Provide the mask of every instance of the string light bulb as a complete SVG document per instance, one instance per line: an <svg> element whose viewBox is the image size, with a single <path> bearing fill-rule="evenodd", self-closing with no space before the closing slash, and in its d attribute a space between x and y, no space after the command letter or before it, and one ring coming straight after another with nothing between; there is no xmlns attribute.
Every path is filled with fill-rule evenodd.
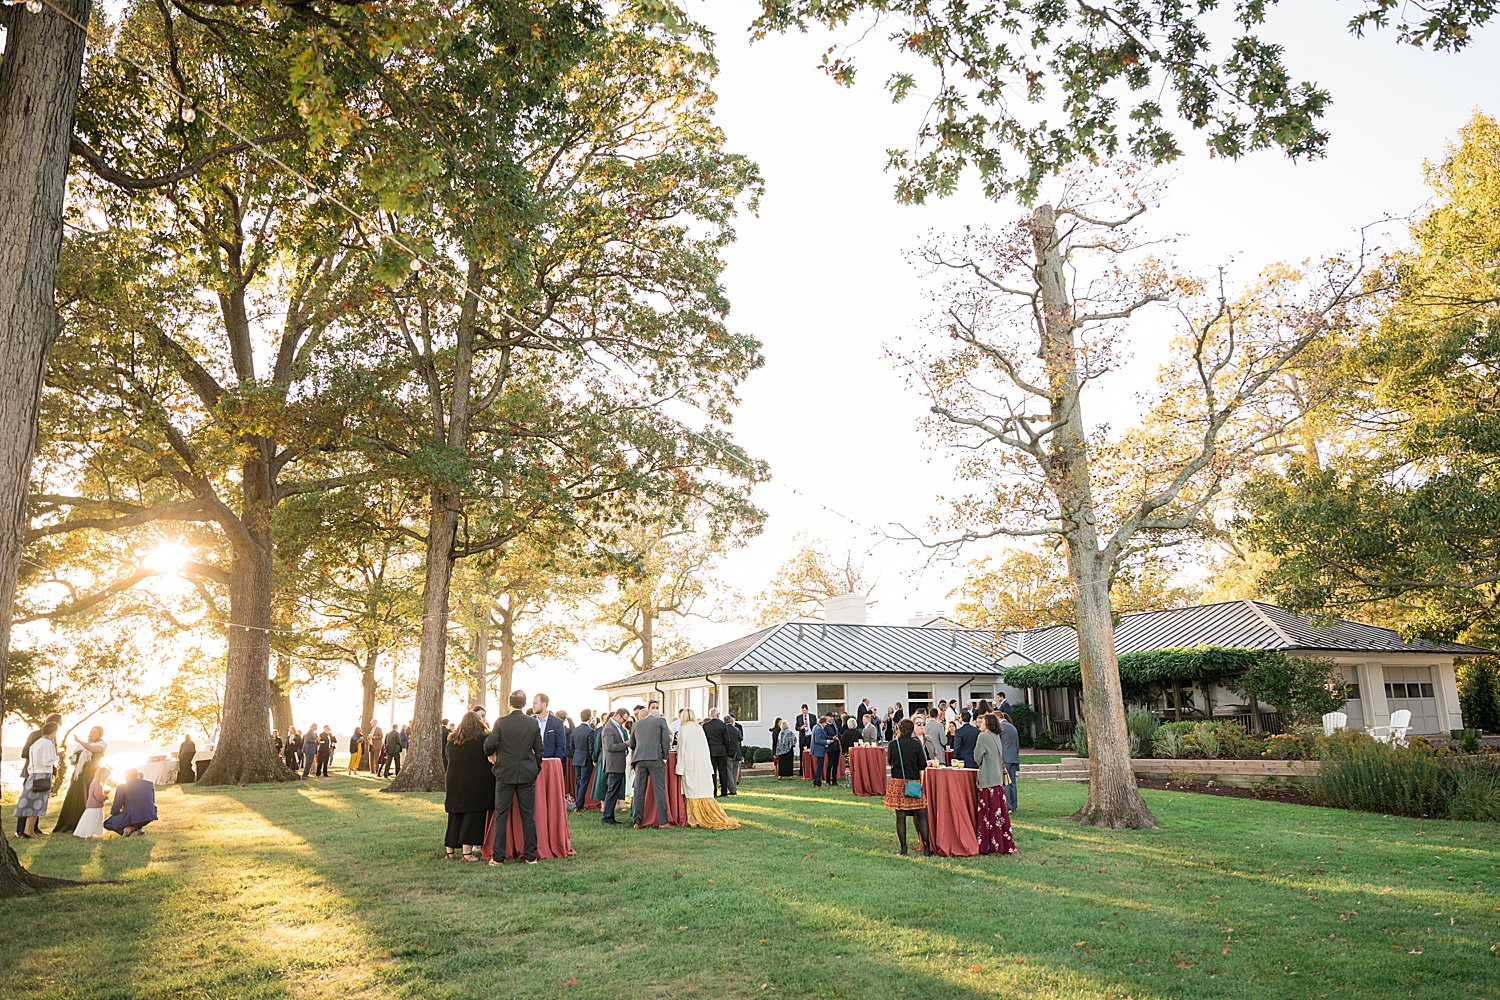
<svg viewBox="0 0 1500 1000"><path fill-rule="evenodd" d="M422 264L421 260L418 258L413 258L410 262L409 267L412 272L417 272L421 270Z"/></svg>
<svg viewBox="0 0 1500 1000"><path fill-rule="evenodd" d="M26 7L28 11L33 14L41 14L43 6L41 0L27 0Z"/></svg>
<svg viewBox="0 0 1500 1000"><path fill-rule="evenodd" d="M181 118L183 122L188 123L194 122L196 117L196 112L194 108L190 106L185 106L181 112Z"/></svg>

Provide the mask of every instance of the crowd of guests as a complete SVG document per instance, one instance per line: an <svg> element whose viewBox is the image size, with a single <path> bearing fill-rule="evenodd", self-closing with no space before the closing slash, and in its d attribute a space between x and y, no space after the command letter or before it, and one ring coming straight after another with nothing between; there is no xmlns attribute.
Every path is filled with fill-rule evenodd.
<svg viewBox="0 0 1500 1000"><path fill-rule="evenodd" d="M107 750L103 727L93 726L85 738L71 734L72 748L60 747L62 715L54 714L46 718L40 728L29 734L22 748L21 791L14 809L17 836L30 840L46 834L39 826L62 774L65 750L71 780L51 834L72 834L81 838L98 838L108 831L127 837L141 834L145 826L157 819L154 784L134 768L125 770L123 782L111 782L111 769L101 764ZM107 817L103 811L112 788L115 794Z"/></svg>
<svg viewBox="0 0 1500 1000"><path fill-rule="evenodd" d="M716 801L720 795L735 795L742 754L743 729L731 716L722 718L716 709L702 722L686 708L669 724L655 700L631 710L622 707L599 720L591 710L581 710L576 724L562 712L553 713L546 694L537 694L528 708L525 692L512 692L508 711L489 726L485 707L476 705L446 734L445 857L473 863L482 860L486 819L494 812L491 866L503 863L511 808L518 810L522 830L523 860L533 864L538 857L535 821L536 782L548 757L572 764L575 778L570 807L580 811L592 798L602 802L601 823L622 826L616 815L622 799L631 799L631 825L638 830L646 824L646 788L651 788L657 826L668 826L667 769L672 751L677 753L674 770L684 795L687 826L730 830L740 826Z"/></svg>
<svg viewBox="0 0 1500 1000"><path fill-rule="evenodd" d="M908 719L899 701L880 713L865 698L854 712L811 714L806 703L790 725L778 716L770 726L777 779L792 777L794 757L802 768L809 764L800 753L809 753L813 786L839 785L838 774L845 773L851 748L860 743L885 744L890 772L884 804L895 811L900 854L907 853L907 816L912 818L922 839L924 853L932 852L920 779L924 767L956 760L976 770L979 806L978 831L981 853L1009 853L1015 849L1008 833L1008 817L1017 807L1020 735L1010 719L1008 699L992 706L986 698L966 703L942 700L933 708L916 710Z"/></svg>

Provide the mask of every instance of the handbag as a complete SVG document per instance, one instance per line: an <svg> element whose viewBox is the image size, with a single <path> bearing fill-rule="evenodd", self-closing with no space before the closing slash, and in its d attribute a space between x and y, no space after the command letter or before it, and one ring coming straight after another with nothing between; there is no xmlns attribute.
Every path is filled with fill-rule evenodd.
<svg viewBox="0 0 1500 1000"><path fill-rule="evenodd" d="M36 774L31 777L31 791L38 794L50 792L52 787L52 776L49 772L44 774Z"/></svg>
<svg viewBox="0 0 1500 1000"><path fill-rule="evenodd" d="M903 791L905 797L919 799L923 797L923 789L921 781L907 779ZM904 767L904 754L899 744L898 737L897 746L898 761L901 765L903 779L907 778Z"/></svg>

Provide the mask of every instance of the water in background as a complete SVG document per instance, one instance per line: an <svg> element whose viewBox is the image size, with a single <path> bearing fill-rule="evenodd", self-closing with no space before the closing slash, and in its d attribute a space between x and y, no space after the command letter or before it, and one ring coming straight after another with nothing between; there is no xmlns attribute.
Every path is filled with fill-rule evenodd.
<svg viewBox="0 0 1500 1000"><path fill-rule="evenodd" d="M125 769L139 766L154 756L164 756L176 751L153 743L125 740L107 741L108 745L103 764L110 767L116 777L122 776ZM0 787L12 797L20 792L20 746L6 746L0 753Z"/></svg>

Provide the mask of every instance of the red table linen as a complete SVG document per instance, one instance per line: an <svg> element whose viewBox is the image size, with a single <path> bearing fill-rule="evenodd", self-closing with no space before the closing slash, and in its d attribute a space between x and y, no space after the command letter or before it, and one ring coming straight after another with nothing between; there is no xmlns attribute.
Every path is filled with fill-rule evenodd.
<svg viewBox="0 0 1500 1000"><path fill-rule="evenodd" d="M879 747L863 747L858 746L850 748L850 761L851 787L854 794L858 796L884 796L887 782L886 750Z"/></svg>
<svg viewBox="0 0 1500 1000"><path fill-rule="evenodd" d="M926 798L930 838L934 852L946 856L978 856L977 819L977 770L929 767L924 769L922 781Z"/></svg>
<svg viewBox="0 0 1500 1000"><path fill-rule="evenodd" d="M807 780L812 780L814 775L813 770L816 759L809 750L804 750L802 754L802 777ZM843 780L846 768L841 753L836 764L833 780ZM884 794L883 787L880 794Z"/></svg>
<svg viewBox="0 0 1500 1000"><path fill-rule="evenodd" d="M542 769L536 784L534 814L539 859L551 859L570 856L576 853L572 847L566 811L563 761L555 758L542 760ZM507 858L520 858L524 856L524 838L518 805L513 799L507 826ZM492 809L487 816L482 857L487 861L491 859L494 836L494 813Z"/></svg>
<svg viewBox="0 0 1500 1000"><path fill-rule="evenodd" d="M669 751L666 767L667 816L669 826L684 827L688 824L685 800L681 787L680 777L676 773L677 751ZM659 825L653 785L643 772L636 771L634 792L644 795L642 827L655 827Z"/></svg>

